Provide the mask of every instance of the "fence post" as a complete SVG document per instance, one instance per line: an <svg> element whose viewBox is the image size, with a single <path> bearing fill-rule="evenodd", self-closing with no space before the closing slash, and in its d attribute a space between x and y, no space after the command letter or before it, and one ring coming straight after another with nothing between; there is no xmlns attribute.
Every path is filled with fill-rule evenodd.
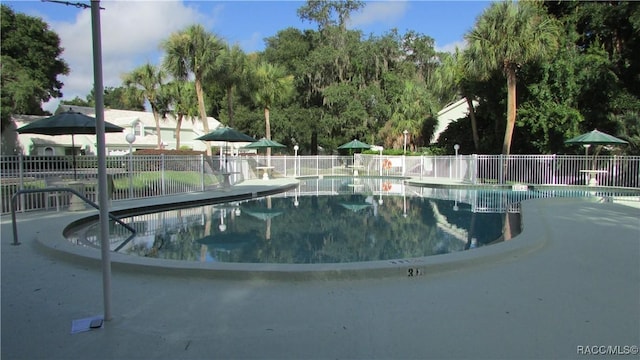
<svg viewBox="0 0 640 360"><path fill-rule="evenodd" d="M205 189L205 169L204 158L204 154L200 154L200 161L201 179L201 191L204 191Z"/></svg>
<svg viewBox="0 0 640 360"><path fill-rule="evenodd" d="M477 183L477 173L478 155L476 154L472 154L470 166L471 172L470 177L471 175L471 181L475 186Z"/></svg>
<svg viewBox="0 0 640 360"><path fill-rule="evenodd" d="M611 175L612 183L610 186L617 186L617 155L613 155L613 162Z"/></svg>
<svg viewBox="0 0 640 360"><path fill-rule="evenodd" d="M133 165L132 152L130 149L128 156L128 166L129 194L129 200L134 198L133 197Z"/></svg>
<svg viewBox="0 0 640 360"><path fill-rule="evenodd" d="M19 164L19 188L20 190L24 190L24 158L22 153L20 153L18 158ZM25 211L25 195L21 193L20 200L20 211L23 212Z"/></svg>
<svg viewBox="0 0 640 360"><path fill-rule="evenodd" d="M505 167L504 156L505 155L501 154L499 156L499 161L498 168L499 166L498 173L498 184L504 184L504 173Z"/></svg>
<svg viewBox="0 0 640 360"><path fill-rule="evenodd" d="M553 154L552 157L552 172L553 170L552 177L552 184L555 185L557 184L557 159L556 154Z"/></svg>
<svg viewBox="0 0 640 360"><path fill-rule="evenodd" d="M402 162L402 175L404 176L406 172L406 151L404 155L403 153Z"/></svg>
<svg viewBox="0 0 640 360"><path fill-rule="evenodd" d="M21 154L18 155L19 167L19 180L20 188L22 191L24 184L24 170L23 155Z"/></svg>
<svg viewBox="0 0 640 360"><path fill-rule="evenodd" d="M284 163L283 168L283 175L286 179L287 175L287 172L288 154L285 154L283 158L280 159L283 160Z"/></svg>
<svg viewBox="0 0 640 360"><path fill-rule="evenodd" d="M165 155L163 154L161 154L161 194L164 195L165 195Z"/></svg>
<svg viewBox="0 0 640 360"><path fill-rule="evenodd" d="M437 178L438 177L438 173L437 169L438 169L439 162L437 157L432 157L433 169L433 178Z"/></svg>

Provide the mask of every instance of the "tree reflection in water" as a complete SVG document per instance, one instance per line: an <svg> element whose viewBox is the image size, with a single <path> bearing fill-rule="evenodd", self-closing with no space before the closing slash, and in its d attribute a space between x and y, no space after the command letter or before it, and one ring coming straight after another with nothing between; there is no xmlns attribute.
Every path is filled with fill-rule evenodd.
<svg viewBox="0 0 640 360"><path fill-rule="evenodd" d="M500 190L421 188L406 186L399 181L391 183L387 180L369 181L362 179L357 189L347 180L336 180L323 188L317 179L307 182L295 191L254 200L169 211L163 213L134 216L124 221L138 229L138 236L120 252L134 255L188 261L213 262L279 263L311 264L316 263L334 263L402 259L443 254L471 249L511 238L520 231L519 202L527 198L548 197L545 192L518 193ZM91 225L70 237L73 242L96 246L97 226ZM114 224L110 229L113 249L130 234Z"/></svg>

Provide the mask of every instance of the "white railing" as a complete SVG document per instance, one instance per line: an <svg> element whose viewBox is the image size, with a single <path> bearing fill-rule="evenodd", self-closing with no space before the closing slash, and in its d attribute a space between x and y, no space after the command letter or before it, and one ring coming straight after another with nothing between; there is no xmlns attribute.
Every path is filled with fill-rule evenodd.
<svg viewBox="0 0 640 360"><path fill-rule="evenodd" d="M321 178L313 178L302 182L298 188L272 196L293 198L294 202L301 196L341 195L358 194L367 196L371 200L386 203L385 198L390 197L416 197L424 199L434 199L450 201L454 211L458 210L459 205L464 204L470 205L470 210L475 213L493 213L516 212L520 211L519 203L525 200L537 198L562 197L584 197L596 199L600 201L608 201L611 197L622 196L638 199L639 190L619 189L607 189L603 191L594 191L586 187L551 187L539 188L534 191L497 191L493 188L473 187L431 187L408 185L400 178L368 177L357 178L331 177Z"/></svg>
<svg viewBox="0 0 640 360"><path fill-rule="evenodd" d="M598 186L640 188L640 156L598 156L548 155L510 155L410 156L366 155L357 154L353 156L302 156L280 155L269 158L262 155L233 157L207 157L202 155L186 156L161 155L107 156L109 198L114 200L150 197L201 191L222 186L225 173L231 184L261 177L258 167L271 166L271 177L339 176L396 177L410 177L422 179L446 179L472 184L509 184L518 183L536 185L586 185L593 180ZM93 156L78 156L74 162L72 156L0 156L0 164L2 213L9 213L11 196L19 190L69 185L77 187L92 201L97 200L97 158ZM53 199L46 194L38 193L21 195L18 204L19 211L49 208ZM55 199L57 205L68 205L69 197L60 196Z"/></svg>
<svg viewBox="0 0 640 360"><path fill-rule="evenodd" d="M476 166L475 183L514 183L560 185L588 185L592 177L599 186L627 187L636 188L640 187L640 156L599 156L595 158L591 156L551 155L512 155L508 157L499 155L473 155Z"/></svg>

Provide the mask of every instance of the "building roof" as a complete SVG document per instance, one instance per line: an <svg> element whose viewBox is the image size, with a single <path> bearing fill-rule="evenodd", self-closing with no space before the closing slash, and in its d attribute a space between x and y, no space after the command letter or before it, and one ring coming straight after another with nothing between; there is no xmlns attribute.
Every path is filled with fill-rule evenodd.
<svg viewBox="0 0 640 360"><path fill-rule="evenodd" d="M157 137L155 133L155 120L151 112L111 109L104 109L104 121L123 127L124 131L120 133L105 133L105 142L110 150L115 149L126 149L130 145L126 140L126 136L136 124L142 124L144 128L151 131L145 131L145 136L136 136L134 147L138 149L143 148L157 148ZM17 138L24 152L28 153L31 146L59 146L70 147L72 143L72 135L60 135L52 136L36 134L18 134ZM74 146L84 149L90 148L90 152L96 152L96 139L95 135L78 134L73 137ZM205 134L202 123L198 120L185 119L181 123L181 132L193 132L192 139ZM12 131L34 121L46 118L46 116L22 115L13 115L15 127L11 126L7 131ZM55 111L58 113L71 110L95 117L95 108L69 105L62 105ZM171 132L177 127L177 120L172 115L168 115L160 121L161 131L166 134L163 130ZM183 140L180 145L187 145L195 148L206 148L206 144L201 141L191 141ZM208 117L209 125L211 130L218 128L222 124L213 117ZM176 143L172 137L171 139L163 139L164 144Z"/></svg>
<svg viewBox="0 0 640 360"><path fill-rule="evenodd" d="M112 109L104 109L105 122L106 121L125 128L131 128L135 123L139 121L146 127L155 128L155 120L152 112ZM63 104L58 107L55 114L69 110L82 113L89 116L95 117L95 109L91 107L72 106ZM192 130L203 135L204 131L202 123L197 119L189 119L182 120L181 129L186 130ZM173 115L168 114L160 120L160 127L163 128L175 129L177 125L177 120ZM212 117L208 117L209 125L209 129L215 129L221 125L219 121Z"/></svg>
<svg viewBox="0 0 640 360"><path fill-rule="evenodd" d="M438 122L435 130L431 140L431 144L437 142L440 135L448 126L452 122L459 119L467 116L469 112L468 106L465 98L456 101L451 103L446 106L438 112L437 116ZM475 99L473 102L474 107L478 106L478 103Z"/></svg>

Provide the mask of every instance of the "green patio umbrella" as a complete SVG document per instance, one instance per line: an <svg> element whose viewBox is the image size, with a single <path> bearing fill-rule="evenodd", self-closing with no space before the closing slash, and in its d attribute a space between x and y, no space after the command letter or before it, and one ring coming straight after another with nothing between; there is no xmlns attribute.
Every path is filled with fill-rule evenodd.
<svg viewBox="0 0 640 360"><path fill-rule="evenodd" d="M244 148L249 149L256 149L277 148L284 148L287 146L277 142L269 139L263 138L259 140L251 143L251 144L244 146Z"/></svg>
<svg viewBox="0 0 640 360"><path fill-rule="evenodd" d="M286 146L282 144L272 140L264 138L245 146L244 148L247 149L260 149L281 148L285 148ZM267 165L271 167L271 163L270 152L267 152Z"/></svg>
<svg viewBox="0 0 640 360"><path fill-rule="evenodd" d="M565 144L572 145L576 144L585 146L585 156L588 156L588 147L592 145L619 145L628 144L628 142L624 140L620 139L608 134L601 132L595 129L593 131L586 133L565 141ZM599 147L594 153L592 163L591 170L594 170L597 156L601 148Z"/></svg>
<svg viewBox="0 0 640 360"><path fill-rule="evenodd" d="M74 179L77 179L76 168L76 160L74 134L96 134L96 119L79 112L70 111L62 112L56 115L32 122L16 130L19 133L25 133L47 135L53 136L58 135L71 135L72 139L73 161ZM118 132L122 132L124 128L105 121L104 124L105 132L109 133Z"/></svg>
<svg viewBox="0 0 640 360"><path fill-rule="evenodd" d="M270 196L268 196L263 200L266 200L266 206L262 207L257 204L253 203L247 206L241 206L242 211L246 214L260 220L265 221L266 225L265 234L265 239L270 241L271 237L271 223L272 219L283 214L284 214L285 210L275 209L272 206L272 200Z"/></svg>
<svg viewBox="0 0 640 360"><path fill-rule="evenodd" d="M229 127L222 126L211 132L199 137L195 140L208 141L219 141L227 143L230 142L257 142L254 138L239 131ZM228 173L228 168L226 165L225 169ZM221 171L222 169L222 163L221 165Z"/></svg>
<svg viewBox="0 0 640 360"><path fill-rule="evenodd" d="M255 218L265 221L267 220L283 214L284 212L283 210L268 208L260 208L251 206L253 207L248 208L242 207L243 213L247 214Z"/></svg>
<svg viewBox="0 0 640 360"><path fill-rule="evenodd" d="M353 140L338 147L338 149L346 149L350 151L350 155L352 155L354 149L355 150L366 150L371 148L371 145L362 142L356 139ZM355 168L355 163L356 161L355 154L353 154L354 158L353 160L354 170L354 177L358 172Z"/></svg>
<svg viewBox="0 0 640 360"><path fill-rule="evenodd" d="M593 131L586 133L565 141L565 144L596 145L613 145L628 144L628 142L597 130L593 130Z"/></svg>
<svg viewBox="0 0 640 360"><path fill-rule="evenodd" d="M366 209L372 206L371 204L367 203L359 203L348 202L344 202L339 204L346 209L350 210L354 212L358 212L364 209Z"/></svg>
<svg viewBox="0 0 640 360"><path fill-rule="evenodd" d="M362 150L366 150L371 148L371 146L356 139L353 140L338 147L338 149L344 149L355 150L359 149Z"/></svg>
<svg viewBox="0 0 640 360"><path fill-rule="evenodd" d="M624 140L617 138L613 136L599 131L595 129L593 131L586 133L565 141L565 144L572 145L576 144L585 146L585 155L588 155L588 146L593 145L619 145L628 144L628 142ZM600 149L593 155L596 156Z"/></svg>
<svg viewBox="0 0 640 360"><path fill-rule="evenodd" d="M219 127L219 128L209 133L199 137L195 140L210 141L238 142L255 142L256 140L252 137L232 128L228 127Z"/></svg>

